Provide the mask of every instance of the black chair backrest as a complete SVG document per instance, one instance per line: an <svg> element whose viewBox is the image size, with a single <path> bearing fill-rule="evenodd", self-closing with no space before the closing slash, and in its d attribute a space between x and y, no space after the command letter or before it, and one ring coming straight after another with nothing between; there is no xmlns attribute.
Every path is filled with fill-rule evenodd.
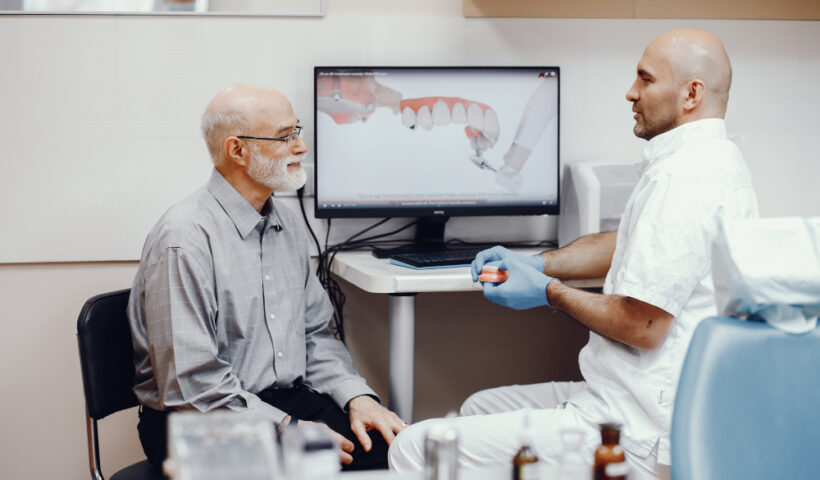
<svg viewBox="0 0 820 480"><path fill-rule="evenodd" d="M130 290L122 290L94 296L84 304L78 319L77 328L81 366L86 403L90 417L98 420L118 411L135 406L139 404L133 392L135 372L133 348L129 324L126 312Z"/></svg>

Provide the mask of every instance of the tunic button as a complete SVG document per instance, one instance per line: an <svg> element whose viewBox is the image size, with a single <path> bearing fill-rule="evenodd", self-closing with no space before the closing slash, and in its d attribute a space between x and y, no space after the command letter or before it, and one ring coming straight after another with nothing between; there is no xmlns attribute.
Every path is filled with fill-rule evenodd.
<svg viewBox="0 0 820 480"><path fill-rule="evenodd" d="M265 275L265 277L264 277L266 281L270 281L270 277L269 275Z"/></svg>
<svg viewBox="0 0 820 480"><path fill-rule="evenodd" d="M277 356L280 358L284 357L283 356L283 352L279 351L281 352L278 352Z"/></svg>
<svg viewBox="0 0 820 480"><path fill-rule="evenodd" d="M275 319L275 315L273 313L269 315L270 319L273 320Z"/></svg>

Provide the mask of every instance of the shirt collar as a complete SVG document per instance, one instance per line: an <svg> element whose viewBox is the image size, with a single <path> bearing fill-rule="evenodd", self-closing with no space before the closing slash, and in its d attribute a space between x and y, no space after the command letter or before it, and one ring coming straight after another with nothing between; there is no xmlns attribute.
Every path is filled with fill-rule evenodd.
<svg viewBox="0 0 820 480"><path fill-rule="evenodd" d="M686 142L698 139L715 138L726 139L727 135L725 121L720 118L709 118L686 123L666 132L652 138L645 147L643 154L644 160L638 164L644 168L654 161L667 156L678 149Z"/></svg>
<svg viewBox="0 0 820 480"><path fill-rule="evenodd" d="M221 174L217 169L213 169L211 176L207 185L208 189L232 221L240 235L243 239L263 221L266 221L266 226L270 226L276 223L274 217L273 199L269 198L263 211L268 211L266 216L261 215L253 207Z"/></svg>

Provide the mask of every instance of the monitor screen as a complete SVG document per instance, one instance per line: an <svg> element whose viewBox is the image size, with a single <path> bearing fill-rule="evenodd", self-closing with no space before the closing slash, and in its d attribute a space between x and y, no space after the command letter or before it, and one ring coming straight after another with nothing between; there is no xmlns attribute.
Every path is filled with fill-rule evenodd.
<svg viewBox="0 0 820 480"><path fill-rule="evenodd" d="M345 217L415 217L530 214L557 214L559 207L559 67L314 67L315 105L315 213L318 218Z"/></svg>

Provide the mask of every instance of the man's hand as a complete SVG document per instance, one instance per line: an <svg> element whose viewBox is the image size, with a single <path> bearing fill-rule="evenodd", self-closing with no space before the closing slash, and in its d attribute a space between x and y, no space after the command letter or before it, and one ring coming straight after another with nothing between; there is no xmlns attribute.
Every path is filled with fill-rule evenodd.
<svg viewBox="0 0 820 480"><path fill-rule="evenodd" d="M389 446L397 433L408 425L391 411L385 408L369 396L363 395L354 398L348 404L351 428L356 437L367 452L373 447L367 431L374 429L378 430Z"/></svg>
<svg viewBox="0 0 820 480"><path fill-rule="evenodd" d="M303 420L298 420L297 425L317 425L327 429L337 441L340 447L339 454L341 463L346 464L351 464L353 460L352 453L354 449L354 444L342 435L333 430L325 424Z"/></svg>
<svg viewBox="0 0 820 480"><path fill-rule="evenodd" d="M529 256L518 253L501 246L496 246L482 251L477 254L471 265L472 278L474 282L478 281L478 276L481 272L483 266L488 263L504 260L512 260L529 266L541 273L544 272L545 265L543 256L539 254L537 255Z"/></svg>
<svg viewBox="0 0 820 480"><path fill-rule="evenodd" d="M526 265L513 260L505 260L498 263L499 270L508 270L509 278L504 282L499 284L484 282L484 294L487 299L495 303L518 310L528 309L540 306L551 306L548 300L546 290L553 278Z"/></svg>

